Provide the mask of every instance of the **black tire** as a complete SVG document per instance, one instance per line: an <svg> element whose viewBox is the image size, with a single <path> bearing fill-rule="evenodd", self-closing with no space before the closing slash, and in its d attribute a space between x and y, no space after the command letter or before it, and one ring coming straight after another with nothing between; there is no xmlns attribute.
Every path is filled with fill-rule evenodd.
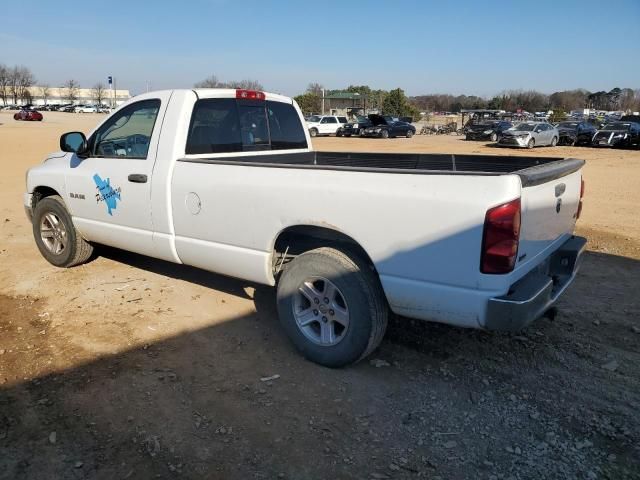
<svg viewBox="0 0 640 480"><path fill-rule="evenodd" d="M382 129L380 133L380 138L384 138L385 139L389 138L389 131L385 129Z"/></svg>
<svg viewBox="0 0 640 480"><path fill-rule="evenodd" d="M43 257L53 265L66 268L75 266L86 262L91 256L93 252L93 246L84 240L73 224L71 217L67 210L61 197L56 195L44 198L37 203L33 215L33 223L32 228L35 241L38 248ZM53 252L45 243L41 234L41 229L43 225L43 219L47 214L52 214L64 225L66 242L63 249L58 253Z"/></svg>
<svg viewBox="0 0 640 480"><path fill-rule="evenodd" d="M342 133L339 129L337 132L336 130L336 137L342 137L343 134Z"/></svg>
<svg viewBox="0 0 640 480"><path fill-rule="evenodd" d="M318 134L318 130L315 128L311 128L309 132L311 137L316 137Z"/></svg>
<svg viewBox="0 0 640 480"><path fill-rule="evenodd" d="M492 132L490 136L490 141L493 143L497 142L498 138L498 136L496 132Z"/></svg>
<svg viewBox="0 0 640 480"><path fill-rule="evenodd" d="M406 134L406 138L411 138L414 134L414 132L410 129L409 129Z"/></svg>
<svg viewBox="0 0 640 480"><path fill-rule="evenodd" d="M285 331L296 348L308 359L321 365L333 368L341 367L355 363L372 353L379 345L386 331L389 313L383 291L376 273L360 256L333 248L323 247L303 253L287 264L279 280L277 288L277 301L279 317ZM298 325L294 312L296 295L300 295L299 290L300 286L311 277L319 277L330 279L343 297L349 313L349 321L340 341L332 345L322 345L315 343L306 336Z"/></svg>
<svg viewBox="0 0 640 480"><path fill-rule="evenodd" d="M552 139L550 146L553 147L555 147L556 146L558 142L558 138L554 136Z"/></svg>
<svg viewBox="0 0 640 480"><path fill-rule="evenodd" d="M535 146L535 141L532 137L528 142L527 144L527 148L529 149L533 149Z"/></svg>

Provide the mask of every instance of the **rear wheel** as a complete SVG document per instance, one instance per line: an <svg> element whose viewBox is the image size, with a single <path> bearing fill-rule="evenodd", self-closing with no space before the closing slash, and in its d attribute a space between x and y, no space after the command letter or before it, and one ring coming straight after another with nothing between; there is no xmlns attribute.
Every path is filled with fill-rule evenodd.
<svg viewBox="0 0 640 480"><path fill-rule="evenodd" d="M316 137L318 134L318 130L315 128L311 128L309 132L311 137Z"/></svg>
<svg viewBox="0 0 640 480"><path fill-rule="evenodd" d="M71 267L83 263L88 260L93 252L93 246L85 241L75 227L61 197L56 195L42 199L36 204L33 217L33 232L36 244L43 257L52 264L59 267Z"/></svg>
<svg viewBox="0 0 640 480"><path fill-rule="evenodd" d="M360 256L333 248L324 247L301 254L287 265L278 283L277 298L279 317L285 331L298 350L309 360L328 367L341 367L358 361L371 353L379 344L383 337L388 322L388 309L378 277L373 270Z"/></svg>
<svg viewBox="0 0 640 480"><path fill-rule="evenodd" d="M528 142L527 144L527 148L529 149L533 149L535 146L535 141L532 137Z"/></svg>

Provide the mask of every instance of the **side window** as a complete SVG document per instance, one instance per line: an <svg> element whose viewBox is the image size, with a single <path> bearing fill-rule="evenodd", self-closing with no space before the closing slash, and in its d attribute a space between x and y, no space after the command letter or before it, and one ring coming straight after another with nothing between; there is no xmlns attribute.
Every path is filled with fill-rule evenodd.
<svg viewBox="0 0 640 480"><path fill-rule="evenodd" d="M93 136L91 151L93 157L122 157L142 159L146 159L155 123L161 103L159 99L139 101L127 107L107 121Z"/></svg>
<svg viewBox="0 0 640 480"><path fill-rule="evenodd" d="M338 117L339 123L346 123L344 124L348 123L348 121L346 117Z"/></svg>
<svg viewBox="0 0 640 480"><path fill-rule="evenodd" d="M267 111L271 141L271 149L275 150L304 148L308 148L304 129L297 112L293 105L281 102L267 101Z"/></svg>
<svg viewBox="0 0 640 480"><path fill-rule="evenodd" d="M322 119L320 123L323 124L329 123L329 117L326 117L322 118Z"/></svg>
<svg viewBox="0 0 640 480"><path fill-rule="evenodd" d="M327 122L325 123L334 123L332 124L338 123L335 117L326 117Z"/></svg>

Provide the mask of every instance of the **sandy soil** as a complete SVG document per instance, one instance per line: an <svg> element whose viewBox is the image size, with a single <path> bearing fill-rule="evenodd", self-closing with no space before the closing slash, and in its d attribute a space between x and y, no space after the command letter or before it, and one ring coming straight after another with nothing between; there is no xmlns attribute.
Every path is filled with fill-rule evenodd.
<svg viewBox="0 0 640 480"><path fill-rule="evenodd" d="M45 112L45 122L14 122L8 112L0 112L0 387L0 478L363 478L499 479L560 478L640 478L640 348L639 291L640 283L639 151L559 147L525 151L503 150L451 136L418 136L408 139L317 138L313 144L320 150L474 153L576 157L588 160L584 172L588 192L578 230L590 239L582 274L560 303L560 312L554 321L542 319L523 332L513 335L471 331L404 319L394 321L373 362L337 371L321 368L298 357L279 328L272 289L111 249L86 265L68 270L55 269L38 254L22 206L25 170L57 147L59 135L67 130L90 130L103 116Z"/></svg>

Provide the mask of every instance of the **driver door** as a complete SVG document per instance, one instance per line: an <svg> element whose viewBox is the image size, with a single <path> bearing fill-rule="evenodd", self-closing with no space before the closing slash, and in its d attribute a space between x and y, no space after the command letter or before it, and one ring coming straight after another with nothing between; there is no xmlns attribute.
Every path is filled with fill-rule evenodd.
<svg viewBox="0 0 640 480"><path fill-rule="evenodd" d="M153 221L150 200L151 178L157 153L157 148L162 121L171 92L164 92L128 105L108 118L88 139L89 155L86 159L72 154L66 180L68 203L76 226L88 240L141 253L151 251Z"/></svg>

